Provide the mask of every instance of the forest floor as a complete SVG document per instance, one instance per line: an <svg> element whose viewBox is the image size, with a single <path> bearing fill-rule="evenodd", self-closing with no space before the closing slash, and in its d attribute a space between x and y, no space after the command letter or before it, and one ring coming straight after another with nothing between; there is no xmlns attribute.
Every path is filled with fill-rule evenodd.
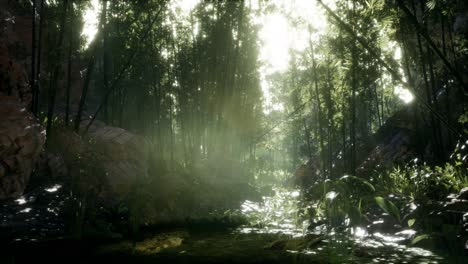
<svg viewBox="0 0 468 264"><path fill-rule="evenodd" d="M43 263L192 263L467 263L460 259L450 259L449 254L442 252L433 252L422 248L407 246L409 239L407 233L393 234L374 233L370 234L353 231L354 235L345 230L339 231L315 230L296 232L289 230L243 227L219 229L214 226L199 226L146 230L141 230L138 239L123 237L107 238L96 236L75 240L65 239L64 232L65 224L58 213L67 191L56 184L6 204L0 210L0 233L10 235L2 237L0 263L30 263L31 261Z"/></svg>
<svg viewBox="0 0 468 264"><path fill-rule="evenodd" d="M361 240L351 240L343 236L332 235L315 235L296 238L280 234L246 233L242 229L220 230L199 230L177 229L178 230L163 231L153 234L146 234L146 239L135 242L128 240L99 241L93 240L72 241L68 240L55 240L31 243L17 243L10 246L6 254L2 254L1 263L25 263L31 260L47 263L95 263L104 261L106 263L464 263L423 249L414 247L406 247L394 241L398 241L399 237L389 237L385 239L374 237Z"/></svg>

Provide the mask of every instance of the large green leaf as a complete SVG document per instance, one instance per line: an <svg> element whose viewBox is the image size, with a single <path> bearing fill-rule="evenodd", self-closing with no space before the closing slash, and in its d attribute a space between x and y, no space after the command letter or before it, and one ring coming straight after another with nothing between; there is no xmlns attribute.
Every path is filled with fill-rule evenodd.
<svg viewBox="0 0 468 264"><path fill-rule="evenodd" d="M354 176L350 176L350 178L354 179L361 182L362 183L366 186L371 190L374 192L375 192L375 187L368 181L362 178Z"/></svg>
<svg viewBox="0 0 468 264"><path fill-rule="evenodd" d="M426 7L430 10L436 9L435 8L437 4L437 1L435 0L431 0L426 3Z"/></svg>
<svg viewBox="0 0 468 264"><path fill-rule="evenodd" d="M396 219L401 223L400 211L399 210L394 203L382 197L375 197L375 200L378 205L386 212L390 215L394 217Z"/></svg>
<svg viewBox="0 0 468 264"><path fill-rule="evenodd" d="M375 192L375 187L368 181L362 178L355 176L350 175L346 175L340 178L340 182L343 182L349 179L355 180L356 181L364 185L369 188L372 192ZM345 186L349 188L349 186L347 185Z"/></svg>
<svg viewBox="0 0 468 264"><path fill-rule="evenodd" d="M410 242L410 246L412 246L421 241L429 238L430 236L426 234L422 234L424 235L420 235L416 237Z"/></svg>

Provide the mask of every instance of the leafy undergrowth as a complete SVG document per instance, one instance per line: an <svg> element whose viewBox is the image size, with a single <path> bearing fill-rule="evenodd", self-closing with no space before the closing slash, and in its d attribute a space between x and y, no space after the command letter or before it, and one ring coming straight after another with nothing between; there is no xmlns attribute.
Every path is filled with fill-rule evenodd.
<svg viewBox="0 0 468 264"><path fill-rule="evenodd" d="M300 201L300 190L290 190L277 187L272 189L274 190L274 196L264 196L261 202L257 202L246 200L241 207L241 212L246 218L249 224L253 227L263 229L267 231L285 233L292 233L304 234L308 225L308 220L306 206Z"/></svg>
<svg viewBox="0 0 468 264"><path fill-rule="evenodd" d="M347 175L340 178L316 183L305 190L291 190L279 188L274 189L275 193L272 197L264 197L262 202L245 201L241 210L252 227L251 232L282 234L290 236L274 242L272 246L283 245L289 250L304 252L308 250L314 251L317 247L301 247L302 243L294 248L296 238L312 234L323 234L323 241L338 242L335 246L346 248L338 253L334 251L329 253L350 257L347 247L356 248L369 246L373 248L394 248L402 252L427 255L420 247L457 256L467 256L465 241L468 241L468 235L463 227L468 225L466 215L468 211L467 202L468 172L466 164L466 155L459 152L464 149L460 144L458 152L452 156L453 160L445 165L432 167L425 164L418 164L416 159L404 168L398 168L366 178ZM332 244L327 244L327 249Z"/></svg>
<svg viewBox="0 0 468 264"><path fill-rule="evenodd" d="M311 228L323 227L329 230L339 230L351 232L357 227L361 229L365 237L372 236L376 234L396 234L404 232L409 235L404 239L404 244L411 246L419 245L429 248L436 248L445 249L455 254L466 254L465 241L468 241L468 235L462 226L467 225L466 215L468 208L466 198L467 190L462 188L468 187L468 173L466 161L466 156L457 152L450 163L440 166L431 167L425 164L418 164L416 160L403 168L396 168L387 172L378 174L365 178L347 175L335 180L326 180L313 185L305 191L304 195L311 205L309 211L311 222Z"/></svg>

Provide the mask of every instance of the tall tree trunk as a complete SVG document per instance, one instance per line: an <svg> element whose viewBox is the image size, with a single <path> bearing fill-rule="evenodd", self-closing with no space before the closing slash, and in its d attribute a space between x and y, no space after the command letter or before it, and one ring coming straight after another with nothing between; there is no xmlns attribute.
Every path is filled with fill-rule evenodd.
<svg viewBox="0 0 468 264"><path fill-rule="evenodd" d="M37 89L35 82L36 84L36 0L32 0L32 43L31 48L32 46L31 61L31 75L30 86L32 90L31 112L35 115L37 116L36 108L34 104L35 100L35 98L37 94L36 88Z"/></svg>
<svg viewBox="0 0 468 264"><path fill-rule="evenodd" d="M56 90L58 85L58 79L60 71L62 65L60 62L61 58L62 60L63 42L65 30L65 21L67 16L68 6L69 0L65 0L63 4L62 15L60 23L60 32L58 42L56 49L55 64L52 77L52 80L50 84L50 96L48 108L46 130L47 138L47 142L49 142L51 134L51 130L55 105Z"/></svg>
<svg viewBox="0 0 468 264"><path fill-rule="evenodd" d="M45 18L45 10L44 1L46 0L41 0L40 7L40 17L38 38L37 57L37 64L35 74L37 75L33 77L35 80L33 90L32 105L35 107L32 109L34 113L38 113L39 111L39 96L40 92L41 76L41 63L42 45L43 21Z"/></svg>
<svg viewBox="0 0 468 264"><path fill-rule="evenodd" d="M109 59L110 61L109 55L110 57L108 50L108 27L107 23L108 19L108 14L107 5L105 5L103 9L103 15L104 19L103 26L103 59L102 57L103 63L103 79L104 97L106 92L109 88ZM108 110L107 97L106 99L105 97L103 118L105 122L108 122L109 118Z"/></svg>
<svg viewBox="0 0 468 264"><path fill-rule="evenodd" d="M383 120L381 116L380 109L380 101L377 87L378 88L377 84L374 84L374 89L373 91L375 96L375 100L377 117L378 124L379 128L383 126L382 125Z"/></svg>
<svg viewBox="0 0 468 264"><path fill-rule="evenodd" d="M327 142L328 148L327 152L328 152L327 160L328 168L328 174L330 178L332 177L333 161L333 157L332 148L334 139L333 138L334 127L333 114L332 94L333 86L330 70L330 61L328 57L327 62L327 86L325 92L325 102L327 109L327 119L328 117L327 126Z"/></svg>
<svg viewBox="0 0 468 264"><path fill-rule="evenodd" d="M341 111L342 111L342 123L341 127L342 141L342 173L346 173L347 172L349 168L348 167L347 143L346 132L346 120L345 103L344 103L346 100L345 96L343 96L343 103Z"/></svg>
<svg viewBox="0 0 468 264"><path fill-rule="evenodd" d="M420 62L423 75L424 84L427 103L433 108L434 102L433 100L434 98L433 92L429 83L429 79L427 73L426 63L424 50L422 44L421 36L417 31L416 33L418 47L420 58ZM436 121L434 115L430 113L431 126L432 130L432 143L434 150L435 155L438 156L439 150L438 138L437 134ZM413 10L416 17L416 6L413 0L411 2ZM422 15L424 14L422 6Z"/></svg>
<svg viewBox="0 0 468 264"><path fill-rule="evenodd" d="M98 32L95 37L92 44L91 54L88 62L86 76L82 92L79 103L78 108L77 114L74 121L74 130L78 133L80 125L82 114L83 113L87 95L88 90L91 80L95 65L96 56L99 49L100 34L102 34L102 30L105 17L105 10L107 7L107 0L102 0L102 10L98 28ZM90 120L89 124L90 126L91 122Z"/></svg>
<svg viewBox="0 0 468 264"><path fill-rule="evenodd" d="M107 99L117 86L118 83L127 71L139 50L140 46L137 47L132 54L125 63L113 80L109 88L105 93L103 100L102 100L88 124L84 132L86 132L92 124L102 109L102 108L106 106ZM139 42L144 42L148 36L148 35L156 21L163 8L160 8L153 18L150 18L149 25L147 29L144 32L143 36L139 40ZM100 25L102 25L101 21L103 20L101 15ZM121 89L125 91L125 87ZM79 120L74 120L79 123ZM101 29L101 26L97 27ZM107 2L107 0L102 1ZM98 37L97 35L95 41ZM99 31L98 34L99 36ZM81 118L81 113L80 116Z"/></svg>
<svg viewBox="0 0 468 264"><path fill-rule="evenodd" d="M77 133L79 131L80 123L81 123L82 113L83 113L87 95L88 88L92 78L92 74L94 70L95 62L95 54L93 54L89 60L88 62L85 81L84 82L83 88L79 103L78 108L77 114L74 121L74 129Z"/></svg>
<svg viewBox="0 0 468 264"><path fill-rule="evenodd" d="M440 17L441 25L442 47L442 48L444 56L447 56L446 46L446 42L445 25L445 18L444 13L443 15L441 11Z"/></svg>
<svg viewBox="0 0 468 264"><path fill-rule="evenodd" d="M352 59L351 66L351 84L352 88L351 95L351 125L350 129L351 147L351 171L353 175L356 175L356 104L357 82L356 70L357 66L357 46L355 41L353 40L352 48L351 53L351 61ZM356 25L355 16L355 3L353 0L352 18L352 22L353 32L355 29L355 23Z"/></svg>
<svg viewBox="0 0 468 264"><path fill-rule="evenodd" d="M438 110L437 93L437 86L436 88L434 69L432 61L432 52L426 45L426 49L428 53L429 70L430 74L432 91L432 97L433 105L434 109ZM438 122L434 117L436 137L435 139L438 146L438 153L436 153L436 156L438 160L442 159L443 158L443 154L444 144L441 132L440 122Z"/></svg>
<svg viewBox="0 0 468 264"><path fill-rule="evenodd" d="M309 160L313 159L312 158L312 154L310 138L310 131L308 127L307 126L306 120L307 119L303 118L304 132L307 145L308 155Z"/></svg>
<svg viewBox="0 0 468 264"><path fill-rule="evenodd" d="M351 125L350 129L351 147L351 171L353 175L356 175L356 102L357 82L356 69L357 65L356 54L356 45L354 44L352 48L352 70L351 68L352 74L352 82L351 109Z"/></svg>
<svg viewBox="0 0 468 264"><path fill-rule="evenodd" d="M325 156L324 144L323 123L322 125L323 120L321 108L321 103L318 85L318 74L316 62L314 56L315 56L314 47L312 43L313 42L310 42L312 61L313 73L313 77L315 92L315 96L317 107L317 115L319 131L318 137L319 136L320 147L321 169L322 176L327 179L327 176L325 170L326 159ZM313 97L312 93L311 92L311 97Z"/></svg>
<svg viewBox="0 0 468 264"><path fill-rule="evenodd" d="M447 78L445 72L443 75L443 81L445 89L445 103L447 119L449 123L453 123L451 110L450 99L451 94L450 93L451 89L451 85L447 82ZM442 44L443 48L443 53L446 57L448 53L447 50L446 29L445 22L446 24L446 19L445 15L441 13L440 15L441 23ZM448 130L448 145L449 147L453 145L453 135L450 130L449 132ZM454 63L455 67L457 67L456 63Z"/></svg>
<svg viewBox="0 0 468 264"><path fill-rule="evenodd" d="M462 77L455 67L452 65L444 55L437 47L430 37L425 29L420 25L416 16L416 13L414 14L407 8L402 0L396 0L401 9L405 12L409 19L413 24L415 28L419 35L423 37L426 41L426 42L438 56L444 64L449 71L457 81L461 89L466 93L468 93L468 85L464 81ZM423 4L421 2L422 9L424 9ZM413 7L414 5L414 1L412 1ZM422 15L424 15L424 11L423 13Z"/></svg>
<svg viewBox="0 0 468 264"><path fill-rule="evenodd" d="M431 84L431 91L433 106L436 111L438 110L438 102L437 95L438 91L437 90L434 70L433 63L433 53L429 46L428 42L426 40L425 46L427 54L428 60L429 69ZM434 116L435 125L434 123L435 128L436 136L435 140L438 147L438 152L434 154L436 154L437 161L443 159L444 144L441 131L440 123ZM425 10L425 5L424 1L420 3L420 9L423 16L423 28L426 32L428 27L427 24L427 18L424 18Z"/></svg>
<svg viewBox="0 0 468 264"><path fill-rule="evenodd" d="M453 31L452 27L448 27L448 31L450 46L450 50L452 55L452 59L453 63L458 70L459 70L458 59L459 61L458 55L456 51L453 36ZM451 21L453 21L453 19L448 20Z"/></svg>
<svg viewBox="0 0 468 264"><path fill-rule="evenodd" d="M67 72L67 76L66 97L66 105L65 118L65 122L66 126L68 126L70 117L69 118L70 108L70 96L71 82L72 76L71 78L72 72L72 61L73 41L73 28L74 16L73 12L70 16L69 40L68 59Z"/></svg>

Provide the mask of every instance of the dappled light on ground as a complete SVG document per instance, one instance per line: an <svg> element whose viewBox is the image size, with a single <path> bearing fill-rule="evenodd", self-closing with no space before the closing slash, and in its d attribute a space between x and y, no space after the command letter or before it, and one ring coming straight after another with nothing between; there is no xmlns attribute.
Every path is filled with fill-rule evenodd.
<svg viewBox="0 0 468 264"><path fill-rule="evenodd" d="M275 195L271 197L263 197L263 202L257 203L250 201L245 201L242 205L241 210L251 221L254 227L243 227L235 229L233 234L253 234L276 235L276 239L265 247L271 249L280 249L293 255L318 256L334 263L349 262L355 261L361 263L387 263L391 262L402 263L444 263L444 258L428 250L410 245L417 233L415 230L409 229L394 233L372 232L365 227L356 226L339 229L323 224L311 229L308 221L304 211L300 210L300 192L297 190L275 189ZM337 192L331 191L324 195L331 202L339 195Z"/></svg>
<svg viewBox="0 0 468 264"><path fill-rule="evenodd" d="M0 239L8 239L17 242L40 241L52 239L59 239L63 238L65 230L64 213L67 204L70 200L69 194L63 189L61 184L51 184L36 189L26 194L15 200L9 201L0 206Z"/></svg>
<svg viewBox="0 0 468 264"><path fill-rule="evenodd" d="M436 0L251 0L247 1L171 0L120 1L104 0L24 0L0 2L0 249L0 263L60 262L97 263L452 263L468 263L468 106L467 102L468 6L464 1Z"/></svg>
<svg viewBox="0 0 468 264"><path fill-rule="evenodd" d="M241 229L241 232L255 231L275 233L282 233L296 236L301 234L303 235L308 225L308 220L305 216L305 210L301 206L299 198L300 194L300 190L289 190L280 188L276 188L274 191L275 195L270 197L264 196L262 202L245 201L241 206L241 211L251 224L255 227L259 227L261 229L253 229L249 228L245 229Z"/></svg>

